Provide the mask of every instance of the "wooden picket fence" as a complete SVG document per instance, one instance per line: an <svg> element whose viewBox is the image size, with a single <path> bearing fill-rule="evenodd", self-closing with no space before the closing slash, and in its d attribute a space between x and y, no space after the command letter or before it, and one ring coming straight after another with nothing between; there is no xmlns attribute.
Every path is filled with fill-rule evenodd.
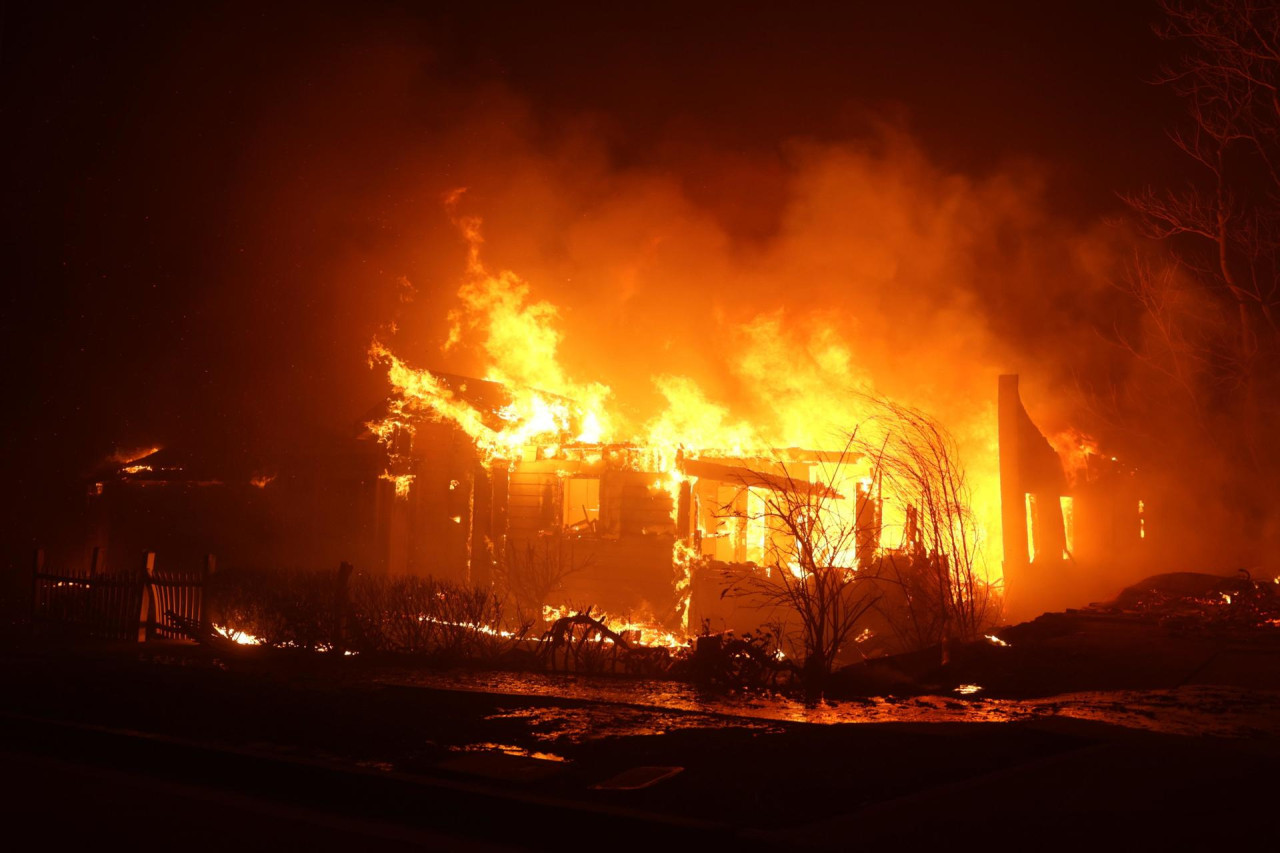
<svg viewBox="0 0 1280 853"><path fill-rule="evenodd" d="M207 628L206 591L217 564L210 554L198 572L157 571L154 552L146 552L139 567L121 572L102 572L102 552L95 547L87 571L51 571L46 568L43 549L36 552L32 577L32 624L49 626L104 639L143 642L154 638L177 639L187 636L174 625L173 615Z"/></svg>

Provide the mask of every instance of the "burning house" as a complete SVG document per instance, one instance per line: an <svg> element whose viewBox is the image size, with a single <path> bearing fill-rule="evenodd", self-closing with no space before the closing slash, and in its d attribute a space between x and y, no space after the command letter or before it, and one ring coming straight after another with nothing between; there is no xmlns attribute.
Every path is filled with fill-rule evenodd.
<svg viewBox="0 0 1280 853"><path fill-rule="evenodd" d="M761 591L773 573L787 572L804 583L815 567L849 576L882 577L886 565L902 580L913 564L946 562L936 541L923 534L922 511L931 512L949 536L969 530L970 540L959 548L970 561L979 544L968 522L901 488L914 474L891 465L885 444L850 443L836 449L705 448L667 441L605 441L598 427L605 419L575 401L530 389L411 368L386 349L375 346L375 357L385 362L396 391L383 418L371 422L369 435L387 448L388 466L383 475L378 524L383 567L391 573L426 574L501 589L525 609L552 613L592 606L631 626L680 637L701 629L747 631L787 621L786 603ZM733 589L742 580L756 581L754 594Z"/></svg>
<svg viewBox="0 0 1280 853"><path fill-rule="evenodd" d="M531 297L531 286L512 271L491 272L482 262L479 218L454 216L470 250L440 353L454 373L416 368L392 336L374 340L370 364L385 371L392 392L384 409L369 419L367 438L385 453L378 500L376 565L391 574L432 575L497 590L517 599L524 612L589 606L670 632L759 628L788 609L780 596L743 594L736 581L806 581L819 568L847 582L868 576L873 565L895 575L928 565L948 576L954 569L966 578L958 587L944 582L929 594L966 598L998 588L998 499L992 406L979 402L966 413L966 450L984 451L967 479L956 442L932 417L870 394L855 349L833 329L816 328L796 351L780 316L760 318L743 332L740 391L732 402L687 373L668 370L650 375L650 399L634 405L637 376L619 377L620 397L608 385L573 380L561 360L557 307ZM445 199L452 216L460 191Z"/></svg>

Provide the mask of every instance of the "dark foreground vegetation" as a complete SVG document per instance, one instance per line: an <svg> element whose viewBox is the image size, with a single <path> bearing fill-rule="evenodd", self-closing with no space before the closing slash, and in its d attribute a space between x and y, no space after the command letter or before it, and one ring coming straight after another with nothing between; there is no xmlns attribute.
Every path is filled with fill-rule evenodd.
<svg viewBox="0 0 1280 853"><path fill-rule="evenodd" d="M941 645L843 668L827 682L827 695L846 702L805 704L770 691L789 688L768 636L707 635L680 649L649 649L584 612L508 632L500 599L426 579L364 578L349 572L264 574L223 570L208 577L209 615L175 625L188 638L137 642L97 638L73 623L10 618L0 648L2 752L8 765L45 785L10 801L26 821L42 821L51 838L107 837L137 820L179 823L186 814L208 825L209 838L244 847L245 833L309 839L323 850L369 838L456 848L493 843L524 849L562 847L568 826L625 849L650 847L675 834L709 847L847 849L851 843L965 843L993 832L1022 845L1052 838L1111 846L1247 840L1275 796L1274 763L1280 755L1280 585L1247 577L1163 576L1135 586L1106 604L1001 628L978 642ZM84 792L79 824L54 820L66 801L41 791Z"/></svg>
<svg viewBox="0 0 1280 853"><path fill-rule="evenodd" d="M160 594L187 582L173 576L95 577L77 580L45 575L33 610L28 595L7 598L4 636L26 643L96 642L164 638L191 643L221 659L341 659L355 665L438 671L457 669L614 676L668 680L723 693L783 693L814 700L901 695L949 694L958 690L1010 697L1040 696L1079 690L1177 688L1198 674L1214 673L1219 685L1272 688L1266 657L1280 648L1280 584L1239 573L1231 578L1184 573L1153 577L1085 610L1048 614L1026 624L996 628L974 639L947 638L910 646L908 652L866 654L815 681L814 669L783 654L774 631L739 634L706 632L687 638L641 630L585 608L560 610L538 619L508 614L504 599L495 593L428 578L362 575L345 565L335 572L217 570L194 581L196 594ZM1258 665L1222 662L1260 655ZM180 600L198 606L172 609L167 602Z"/></svg>
<svg viewBox="0 0 1280 853"><path fill-rule="evenodd" d="M680 644L645 646L638 633L615 629L587 608L543 621L512 622L497 595L425 578L347 577L340 572L337 578L325 573L225 573L212 588L215 618L246 631L267 648L335 652L429 667L472 667L672 679L724 691L789 691L815 698L812 669L780 655L777 639L768 629L743 635L703 633ZM905 653L874 656L821 676L822 694L831 698L952 692L962 684L1009 696L1042 695L1075 690L1176 686L1187 667L1207 667L1226 650L1252 649L1261 653L1280 648L1280 583L1241 574L1231 577L1179 573L1153 577L1085 610L1047 615L1024 625L1008 626L971 640L937 639ZM1248 667L1224 683L1260 686L1267 678L1249 675ZM225 627L198 639L225 647L222 638L237 632Z"/></svg>

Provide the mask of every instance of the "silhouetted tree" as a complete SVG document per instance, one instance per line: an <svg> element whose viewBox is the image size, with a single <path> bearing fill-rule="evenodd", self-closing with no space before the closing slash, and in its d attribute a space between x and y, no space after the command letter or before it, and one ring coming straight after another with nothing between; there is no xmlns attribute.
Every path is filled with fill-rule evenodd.
<svg viewBox="0 0 1280 853"><path fill-rule="evenodd" d="M808 688L820 690L842 648L847 646L863 618L875 604L880 595L867 574L859 572L856 564L859 518L847 509L847 501L833 486L853 481L856 433L812 481L807 471L798 478L786 463L778 460L773 470L741 483L753 496L745 520L767 533L762 564L754 571L729 570L726 594L749 598L762 608L781 608L798 619L800 628L794 639L803 654L802 675ZM722 513L733 514L732 505L722 508Z"/></svg>
<svg viewBox="0 0 1280 853"><path fill-rule="evenodd" d="M1215 525L1219 540L1247 547L1264 539L1267 517L1280 518L1280 502L1262 484L1280 475L1280 451L1271 437L1280 421L1280 171L1280 4L1247 0L1163 1L1164 17L1156 32L1182 51L1154 81L1175 93L1185 108L1185 119L1168 135L1187 160L1186 180L1168 188L1150 188L1126 197L1142 230L1165 254L1139 252L1124 286L1137 309L1138 326L1115 337L1133 358L1123 392L1099 396L1115 424L1143 441L1150 450L1198 480L1209 504L1226 509Z"/></svg>
<svg viewBox="0 0 1280 853"><path fill-rule="evenodd" d="M1156 32L1185 50L1180 59L1162 71L1156 81L1174 91L1186 108L1186 120L1169 135L1190 163L1186 183L1175 188L1150 189L1126 197L1147 234L1167 244L1177 262L1174 268L1136 264L1128 286L1143 314L1142 340L1129 346L1159 374L1171 380L1173 391L1185 394L1197 426L1211 434L1216 430L1208 415L1225 407L1238 419L1244 447L1254 465L1261 461L1269 442L1270 394L1275 382L1280 303L1280 5L1242 0L1205 0L1195 3L1162 2L1165 18Z"/></svg>

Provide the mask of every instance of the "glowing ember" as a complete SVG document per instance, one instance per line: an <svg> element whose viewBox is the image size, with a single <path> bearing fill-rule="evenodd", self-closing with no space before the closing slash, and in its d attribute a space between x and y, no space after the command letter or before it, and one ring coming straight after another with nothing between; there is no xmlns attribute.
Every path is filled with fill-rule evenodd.
<svg viewBox="0 0 1280 853"><path fill-rule="evenodd" d="M462 622L443 620L422 614L418 616L418 622L454 627L487 635L509 639L520 638L519 634L490 625L472 622Z"/></svg>
<svg viewBox="0 0 1280 853"><path fill-rule="evenodd" d="M687 646L690 640L665 629L653 620L637 620L614 617L608 614L592 611L589 615L606 626L610 630L626 639L628 643L641 646L675 649ZM581 612L575 608L543 605L543 618L545 622L552 623L559 619L573 616ZM610 638L602 637L600 642L611 643Z"/></svg>
<svg viewBox="0 0 1280 853"><path fill-rule="evenodd" d="M162 447L157 445L116 450L106 461L117 466L129 466L160 451Z"/></svg>
<svg viewBox="0 0 1280 853"><path fill-rule="evenodd" d="M450 748L455 751L470 752L474 751L489 752L499 752L507 755L531 758L545 761L560 762L567 762L565 757L552 753L540 751L531 751L515 745L486 742Z"/></svg>
<svg viewBox="0 0 1280 853"><path fill-rule="evenodd" d="M394 475L387 471L380 475L380 479L392 482L394 485L396 498L404 499L409 496L411 487L415 477L411 474L404 474Z"/></svg>
<svg viewBox="0 0 1280 853"><path fill-rule="evenodd" d="M220 625L213 625L214 630L226 639L240 645L254 646L263 645L263 640L253 635L241 630L235 629Z"/></svg>

